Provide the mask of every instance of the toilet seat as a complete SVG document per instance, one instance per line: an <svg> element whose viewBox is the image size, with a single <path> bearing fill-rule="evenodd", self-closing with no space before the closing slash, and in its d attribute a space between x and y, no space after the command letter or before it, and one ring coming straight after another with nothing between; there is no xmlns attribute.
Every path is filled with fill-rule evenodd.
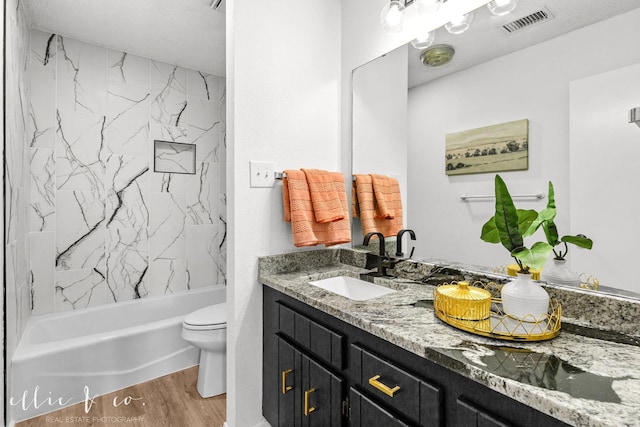
<svg viewBox="0 0 640 427"><path fill-rule="evenodd" d="M226 329L226 302L205 307L189 314L185 318L183 322L183 328L191 330L207 330Z"/></svg>

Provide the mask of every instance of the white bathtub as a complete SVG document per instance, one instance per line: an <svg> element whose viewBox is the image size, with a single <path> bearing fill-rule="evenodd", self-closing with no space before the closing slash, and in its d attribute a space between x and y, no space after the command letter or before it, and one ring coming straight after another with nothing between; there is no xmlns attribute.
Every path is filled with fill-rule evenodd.
<svg viewBox="0 0 640 427"><path fill-rule="evenodd" d="M12 359L12 388L9 412L11 421L20 421L86 400L87 390L90 397L107 393L196 365L198 361L198 350L181 338L182 322L185 315L202 307L226 301L226 286L219 285L161 297L155 297L95 307L73 312L58 313L31 317Z"/></svg>

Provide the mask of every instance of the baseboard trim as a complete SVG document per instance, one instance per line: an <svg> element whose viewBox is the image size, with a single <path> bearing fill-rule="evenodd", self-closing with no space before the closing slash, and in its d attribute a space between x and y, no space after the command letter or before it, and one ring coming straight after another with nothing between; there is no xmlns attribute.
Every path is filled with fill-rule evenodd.
<svg viewBox="0 0 640 427"><path fill-rule="evenodd" d="M269 422L265 419L263 419L263 420L254 426L255 427L272 427ZM231 427L231 426L226 420L223 425L223 427Z"/></svg>

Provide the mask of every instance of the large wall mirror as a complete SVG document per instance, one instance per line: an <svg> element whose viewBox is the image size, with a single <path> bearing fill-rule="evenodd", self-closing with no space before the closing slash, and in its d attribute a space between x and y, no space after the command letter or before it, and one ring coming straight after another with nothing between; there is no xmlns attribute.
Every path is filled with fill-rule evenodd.
<svg viewBox="0 0 640 427"><path fill-rule="evenodd" d="M480 241L481 226L494 213L493 199L461 200L461 195L493 195L495 172L453 176L445 174L445 134L523 119L529 120L529 165L527 170L500 172L512 194L546 193L549 180L554 183L558 213L556 220L560 234L585 234L594 239L593 251L570 247L568 258L572 270L598 277L602 289L613 288L626 295L640 294L640 286L629 272L640 254L640 233L634 222L640 203L636 190L640 180L636 172L640 157L640 127L628 121L628 111L640 105L640 51L636 43L640 38L640 5L637 0L602 1L598 0L521 0L514 12L504 17L493 17L485 6L476 10L470 29L461 35L450 35L442 28L437 29L434 44L450 44L456 52L450 63L436 67L424 65L420 59L422 52L407 44L353 71L353 173L379 173L396 175L401 182L406 227L414 230L417 236L414 258L447 260L492 267L510 263L509 253L502 247ZM543 10L546 18L511 33L502 28L505 24ZM540 210L547 204L545 199L515 199L517 207ZM361 243L360 236L354 235L354 244Z"/></svg>

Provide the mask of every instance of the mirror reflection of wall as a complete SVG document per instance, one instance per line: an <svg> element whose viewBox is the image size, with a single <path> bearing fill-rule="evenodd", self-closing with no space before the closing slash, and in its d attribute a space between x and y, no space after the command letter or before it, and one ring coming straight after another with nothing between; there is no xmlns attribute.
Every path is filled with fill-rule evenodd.
<svg viewBox="0 0 640 427"><path fill-rule="evenodd" d="M353 174L378 174L394 177L399 181L403 206L407 206L407 85L407 47L402 47L353 72L353 127L359 131L353 134L353 153L359 153L353 156L352 166ZM363 242L360 220L355 217L352 229L354 246ZM405 207L403 218L405 225L407 216Z"/></svg>
<svg viewBox="0 0 640 427"><path fill-rule="evenodd" d="M600 104L594 99L593 108L577 121L573 116L575 82L581 81L584 88L604 80L582 81L588 77L610 73L640 63L640 50L635 43L640 37L640 8L477 65L408 89L407 103L407 169L406 226L415 230L419 240L414 257L453 260L470 264L493 266L508 264L510 260L502 247L482 242L479 237L482 225L493 213L494 201L461 202L460 194L493 194L493 173L456 176L447 176L444 169L445 134L521 119L529 119L529 170L501 173L512 193L546 193L548 180L554 182L558 211L557 224L561 234L585 233L595 241L592 252L573 247L569 251L569 262L574 270L596 275L602 285L636 291L640 289L625 276L623 266L633 265L639 250L633 244L638 233L632 223L621 223L625 215L611 216L618 211L636 211L640 203L634 197L617 197L606 201L590 190L596 181L600 192L605 188L633 188L632 182L637 182L631 162L638 158L640 131L635 125L627 123L627 111L640 105L640 91L623 83L617 86L628 96ZM599 132L602 146L592 139L581 148L580 162L574 162L573 153L578 150L575 125L584 131L586 122L612 126L613 120L601 121L605 108L608 116L617 116L616 130ZM609 157L613 150L623 150L616 157L618 165L596 166L606 149ZM547 204L546 199L516 201L517 207L541 209ZM353 156L354 166L363 157L355 142L360 131L354 115ZM611 233L611 220L619 222L621 229ZM416 51L409 48L409 63L417 57ZM588 168L575 172L583 161L590 162ZM636 148L623 138L634 138ZM551 12L556 1L548 2ZM579 214L589 208L589 216Z"/></svg>

